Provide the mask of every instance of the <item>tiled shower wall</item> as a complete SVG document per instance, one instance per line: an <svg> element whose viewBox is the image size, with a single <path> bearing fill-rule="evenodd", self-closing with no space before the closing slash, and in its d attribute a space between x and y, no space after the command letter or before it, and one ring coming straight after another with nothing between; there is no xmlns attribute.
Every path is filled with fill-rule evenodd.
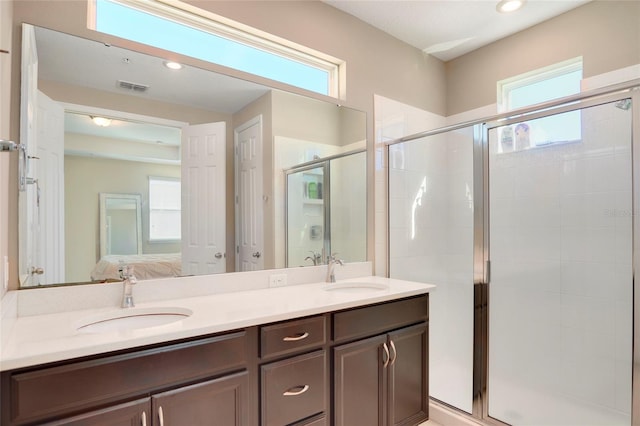
<svg viewBox="0 0 640 426"><path fill-rule="evenodd" d="M505 154L496 154L497 133L490 134L490 241L492 276L490 287L489 414L508 423L551 424L629 424L631 404L632 315L631 113L609 104L582 110L582 140L574 143Z"/></svg>

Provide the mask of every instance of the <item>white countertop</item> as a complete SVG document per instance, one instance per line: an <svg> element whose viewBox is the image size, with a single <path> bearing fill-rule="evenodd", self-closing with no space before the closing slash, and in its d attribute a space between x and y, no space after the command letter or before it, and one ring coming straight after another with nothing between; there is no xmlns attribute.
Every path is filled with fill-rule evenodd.
<svg viewBox="0 0 640 426"><path fill-rule="evenodd" d="M89 309L39 315L19 316L13 321L10 328L2 333L0 344L0 370L2 371L136 347L221 332L262 324L387 301L427 293L434 289L434 285L370 276L345 280L340 282L368 282L388 285L388 289L349 291L326 291L327 283L301 284L275 288L268 288L222 293L178 299L137 303L135 309L170 307L184 308L193 311L192 315L174 323L149 328L89 334L76 331L78 326L88 318L118 310L114 307Z"/></svg>

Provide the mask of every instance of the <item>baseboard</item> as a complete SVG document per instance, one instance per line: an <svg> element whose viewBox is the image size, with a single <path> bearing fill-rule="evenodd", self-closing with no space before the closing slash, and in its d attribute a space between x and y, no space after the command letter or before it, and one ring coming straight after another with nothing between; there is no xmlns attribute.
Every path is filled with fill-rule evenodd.
<svg viewBox="0 0 640 426"><path fill-rule="evenodd" d="M431 400L429 404L429 419L442 426L481 426L483 423L471 417L470 415L464 414L437 402Z"/></svg>

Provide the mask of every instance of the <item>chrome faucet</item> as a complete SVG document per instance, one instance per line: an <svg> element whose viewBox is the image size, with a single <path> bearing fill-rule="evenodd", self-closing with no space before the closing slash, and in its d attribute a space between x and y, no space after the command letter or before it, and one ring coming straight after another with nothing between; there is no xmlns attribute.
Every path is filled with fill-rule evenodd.
<svg viewBox="0 0 640 426"><path fill-rule="evenodd" d="M124 285L123 293L122 308L131 308L135 306L132 293L133 285L137 284L137 280L134 275L132 266L123 266L121 272L121 276L123 280L123 287Z"/></svg>
<svg viewBox="0 0 640 426"><path fill-rule="evenodd" d="M335 264L338 264L342 266L344 265L343 261L340 259L336 258L336 254L334 254L327 257L327 271L326 282L329 283L335 283L336 280L335 275Z"/></svg>
<svg viewBox="0 0 640 426"><path fill-rule="evenodd" d="M321 254L313 251L310 251L311 254L312 252L312 256L308 256L305 258L305 262L306 260L310 260L312 261L314 266L321 264L322 258Z"/></svg>

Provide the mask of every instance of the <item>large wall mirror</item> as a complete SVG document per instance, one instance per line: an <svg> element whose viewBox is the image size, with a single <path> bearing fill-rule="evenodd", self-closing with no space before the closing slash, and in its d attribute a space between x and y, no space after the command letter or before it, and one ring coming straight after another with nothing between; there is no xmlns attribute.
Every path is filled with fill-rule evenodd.
<svg viewBox="0 0 640 426"><path fill-rule="evenodd" d="M19 272L22 287L71 283L103 282L118 279L118 265L134 263L136 271L149 271L141 279L314 265L313 261L287 259L286 215L296 208L296 201L288 202L285 172L296 167L331 161L337 163L331 185L338 185L343 180L344 188L366 189L366 115L362 112L189 66L170 70L165 59L23 23L21 134L27 152L20 157L19 228ZM348 247L336 240L344 258L352 262L366 259L366 200L341 196L335 203L332 221L347 229L362 230L347 237L355 243ZM136 214L132 227L118 238L136 243L135 253L108 253L103 250L114 242L101 228L100 194L103 194L103 211L108 211L107 200L111 195L112 221L127 214ZM298 237L316 241L319 229L311 224ZM335 238L344 238L344 232L335 232ZM299 202L301 215L307 206ZM341 158L348 167L337 166Z"/></svg>

